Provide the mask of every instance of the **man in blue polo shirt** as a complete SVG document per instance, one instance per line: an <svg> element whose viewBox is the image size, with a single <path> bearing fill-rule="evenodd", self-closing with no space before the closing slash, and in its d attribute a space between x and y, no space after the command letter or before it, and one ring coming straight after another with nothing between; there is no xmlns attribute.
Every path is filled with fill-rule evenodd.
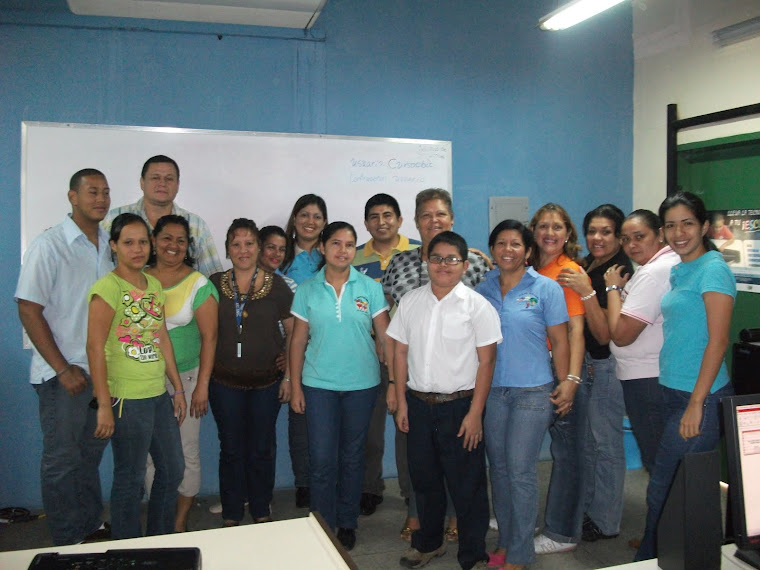
<svg viewBox="0 0 760 570"><path fill-rule="evenodd" d="M422 242L398 234L403 221L397 199L387 194L381 193L373 196L366 203L364 213L365 227L372 237L367 243L358 247L353 263L356 269L374 279L380 281L392 257L400 252L418 248ZM380 362L381 382L375 407L372 414L365 452L365 468L363 480L360 512L366 516L372 515L383 500L384 484L382 476L382 466L386 417L386 399L389 375L387 366ZM406 461L405 453L399 454L397 449L397 461ZM402 472L408 472L404 467Z"/></svg>

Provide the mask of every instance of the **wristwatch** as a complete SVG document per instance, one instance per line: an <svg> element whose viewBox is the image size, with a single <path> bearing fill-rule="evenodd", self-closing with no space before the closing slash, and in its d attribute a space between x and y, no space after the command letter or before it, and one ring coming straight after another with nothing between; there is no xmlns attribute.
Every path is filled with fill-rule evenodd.
<svg viewBox="0 0 760 570"><path fill-rule="evenodd" d="M607 286L605 290L607 291L605 292L609 292L613 290L621 291L623 290L622 287L612 284L614 285Z"/></svg>

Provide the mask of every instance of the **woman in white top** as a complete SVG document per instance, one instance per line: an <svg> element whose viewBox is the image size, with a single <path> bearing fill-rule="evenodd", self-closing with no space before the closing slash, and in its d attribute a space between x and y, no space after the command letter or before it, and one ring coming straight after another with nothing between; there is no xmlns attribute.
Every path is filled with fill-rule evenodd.
<svg viewBox="0 0 760 570"><path fill-rule="evenodd" d="M626 255L639 266L631 278L622 275L624 267L616 265L608 269L604 275L608 297L607 319L611 338L610 348L616 359L616 374L622 383L627 414L640 449L644 467L651 472L664 425L662 396L659 384L659 355L663 342L663 318L660 308L660 300L670 288L670 270L680 259L665 242L660 218L650 210L639 209L628 215L621 227L621 242Z"/></svg>

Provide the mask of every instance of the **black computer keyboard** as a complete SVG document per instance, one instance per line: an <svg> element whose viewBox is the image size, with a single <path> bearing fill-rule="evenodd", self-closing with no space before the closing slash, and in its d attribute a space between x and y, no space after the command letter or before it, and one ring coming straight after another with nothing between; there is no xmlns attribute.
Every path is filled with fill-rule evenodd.
<svg viewBox="0 0 760 570"><path fill-rule="evenodd" d="M103 553L73 554L45 553L37 554L29 566L29 570L119 570L123 569L178 570L201 570L201 551L197 548L148 548L140 549L109 550Z"/></svg>

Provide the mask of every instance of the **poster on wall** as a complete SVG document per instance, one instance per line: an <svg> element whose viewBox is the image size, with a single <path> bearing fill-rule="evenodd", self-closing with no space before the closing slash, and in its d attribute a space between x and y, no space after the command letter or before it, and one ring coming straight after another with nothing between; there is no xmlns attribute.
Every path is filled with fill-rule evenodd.
<svg viewBox="0 0 760 570"><path fill-rule="evenodd" d="M756 293L760 293L760 209L731 209L709 211L711 225L708 234L735 275L737 283L737 290Z"/></svg>

